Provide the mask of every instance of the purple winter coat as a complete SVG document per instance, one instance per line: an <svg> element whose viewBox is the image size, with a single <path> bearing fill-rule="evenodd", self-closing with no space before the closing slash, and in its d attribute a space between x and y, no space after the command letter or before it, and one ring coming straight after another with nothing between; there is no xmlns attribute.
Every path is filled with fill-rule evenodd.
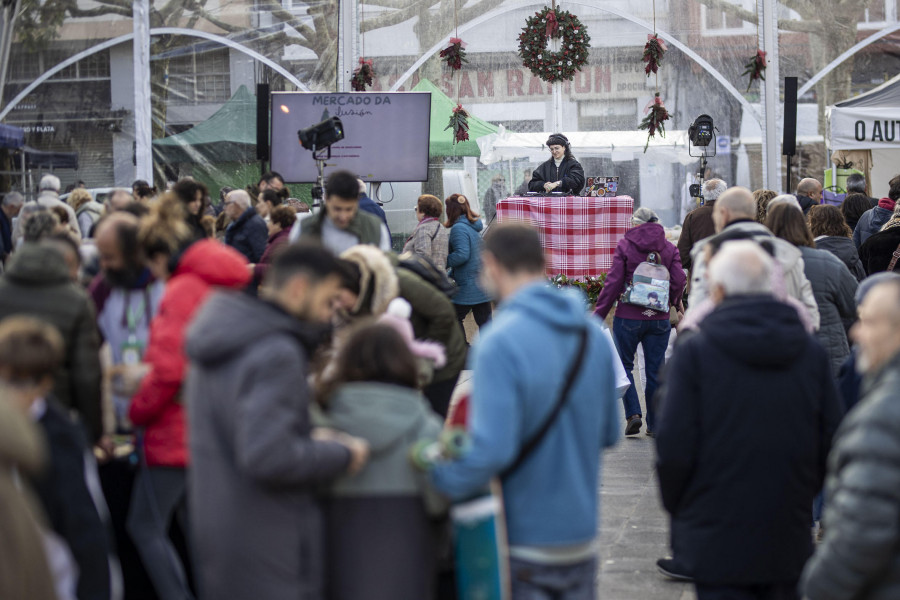
<svg viewBox="0 0 900 600"><path fill-rule="evenodd" d="M639 264L646 261L649 252L659 252L661 264L669 269L670 283L669 302L674 306L679 304L682 298L686 282L686 278L677 248L666 239L664 227L658 223L646 223L628 231L618 244L614 254L613 263L597 303L595 314L605 319L614 303L618 300ZM669 311L655 311L642 307L619 303L616 312L617 317L636 320L664 320L669 318ZM653 317L646 314L653 313Z"/></svg>

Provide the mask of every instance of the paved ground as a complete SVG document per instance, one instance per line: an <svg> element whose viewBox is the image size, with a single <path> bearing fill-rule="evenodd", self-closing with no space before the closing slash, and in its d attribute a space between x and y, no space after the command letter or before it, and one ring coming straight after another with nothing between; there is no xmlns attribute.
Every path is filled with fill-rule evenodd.
<svg viewBox="0 0 900 600"><path fill-rule="evenodd" d="M654 456L653 440L642 434L621 440L618 445L605 453L603 463L600 510L602 519L599 540L599 566L598 597L602 600L695 600L693 586L668 581L657 573L655 565L657 558L668 556L668 518L661 505L653 464Z"/></svg>

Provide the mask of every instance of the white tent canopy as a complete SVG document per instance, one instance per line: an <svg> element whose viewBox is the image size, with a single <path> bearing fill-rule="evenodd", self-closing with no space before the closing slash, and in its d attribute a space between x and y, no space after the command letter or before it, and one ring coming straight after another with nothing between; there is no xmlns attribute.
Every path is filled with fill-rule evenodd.
<svg viewBox="0 0 900 600"><path fill-rule="evenodd" d="M608 131L563 133L570 141L573 153L577 156L598 156L611 157L613 161L629 161L642 156L647 139L647 132L640 131ZM551 132L525 133L513 133L502 129L499 133L481 137L477 140L481 153L480 161L487 166L500 161L525 158L533 162L541 162L547 159L546 142ZM657 135L650 143L647 153L657 159L662 159L687 165L695 163L697 159L689 156L687 131L681 130L667 132L664 138Z"/></svg>
<svg viewBox="0 0 900 600"><path fill-rule="evenodd" d="M863 150L900 149L900 120L894 119L900 106L900 74L880 86L864 94L828 107L826 113L830 128L830 150Z"/></svg>

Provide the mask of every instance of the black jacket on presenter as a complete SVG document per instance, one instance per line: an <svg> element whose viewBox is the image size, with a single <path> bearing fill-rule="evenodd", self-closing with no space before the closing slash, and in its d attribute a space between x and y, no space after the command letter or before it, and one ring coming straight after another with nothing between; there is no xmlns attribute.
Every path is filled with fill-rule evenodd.
<svg viewBox="0 0 900 600"><path fill-rule="evenodd" d="M584 170L578 161L570 157L564 157L558 169L553 158L540 165L534 172L528 188L533 192L544 193L544 183L561 181L561 186L553 191L560 191L573 196L579 196L584 188L585 180Z"/></svg>

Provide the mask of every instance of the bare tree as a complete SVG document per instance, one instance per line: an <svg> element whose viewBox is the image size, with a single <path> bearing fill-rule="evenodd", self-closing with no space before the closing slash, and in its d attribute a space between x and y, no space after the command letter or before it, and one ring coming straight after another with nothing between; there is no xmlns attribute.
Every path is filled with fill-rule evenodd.
<svg viewBox="0 0 900 600"><path fill-rule="evenodd" d="M802 19L780 19L777 27L782 31L808 34L810 39L809 50L813 71L810 76L820 71L842 53L854 45L857 40L857 25L864 13L865 3L858 0L780 0L781 5L796 12ZM824 132L824 117L825 107L849 97L851 90L851 78L854 61L852 56L824 77L815 87L820 117L820 131ZM698 0L709 8L722 11L750 23L758 23L757 13L745 9L726 0Z"/></svg>

